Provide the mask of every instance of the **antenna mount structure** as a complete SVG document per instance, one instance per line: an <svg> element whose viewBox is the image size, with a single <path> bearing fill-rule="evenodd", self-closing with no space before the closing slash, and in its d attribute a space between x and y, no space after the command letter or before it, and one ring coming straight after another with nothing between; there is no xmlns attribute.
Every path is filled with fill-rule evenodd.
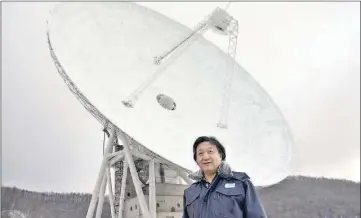
<svg viewBox="0 0 361 218"><path fill-rule="evenodd" d="M168 163L154 157L135 150L131 144L135 142L123 132L113 126L109 125L107 129L109 136L104 151L103 158L92 195L86 218L94 218L92 217L101 218L102 213L106 188L108 189L111 212L111 217L125 218L123 210L124 212L125 197L128 177L131 177L132 184L128 184L133 186L138 200L141 212L144 218L156 218L156 185L155 168L156 164L168 165ZM118 196L114 196L113 191L113 185L111 179L111 173L110 169L115 167L115 164L121 160L123 166L122 171L122 176L121 180L116 180L115 183L120 182L119 204L117 208L114 200ZM188 178L187 173L188 171L172 166L173 170L189 185L193 182ZM149 173L147 181L141 181L142 177L139 174L139 169L143 169L147 166L148 168L147 172ZM149 195L147 200L143 192L144 183L146 183L149 188ZM122 151L114 151L118 141L122 143ZM137 166L136 162L142 159L141 166Z"/></svg>
<svg viewBox="0 0 361 218"><path fill-rule="evenodd" d="M72 93L87 110L104 128L103 157L93 191L86 218L100 218L107 192L109 200L112 218L122 218L139 217L146 218L181 217L183 196L183 192L193 181L187 177L197 167L192 160L192 151L185 145L193 143L199 135L214 135L229 146L232 151L227 158L232 170L246 172L252 179L255 186L264 187L278 183L289 175L289 166L293 141L289 128L277 107L264 90L235 60L238 34L238 21L223 9L217 8L198 23L191 30L165 16L134 3L124 2L97 2L87 3L77 2L67 3L63 2L58 4L51 12L47 30L48 45L55 67ZM222 52L210 42L201 37L206 31L211 29L229 38L228 52ZM174 35L181 35L180 39Z"/></svg>

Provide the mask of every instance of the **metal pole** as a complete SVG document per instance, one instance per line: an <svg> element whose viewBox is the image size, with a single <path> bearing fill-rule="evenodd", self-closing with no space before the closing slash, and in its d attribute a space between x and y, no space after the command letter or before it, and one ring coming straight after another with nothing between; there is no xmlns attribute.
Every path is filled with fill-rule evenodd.
<svg viewBox="0 0 361 218"><path fill-rule="evenodd" d="M208 24L208 20L206 20L205 23L201 23L198 32L194 32L197 33L188 39L190 42L187 43L182 46L178 47L175 51L174 50L175 54L164 61L166 62L162 65L152 74L138 87L128 96L121 102L127 107L133 108L136 102L140 96L149 86L150 85L163 74L166 68L180 56L182 51L186 50L197 38L201 36L201 34L207 30L209 26ZM154 61L157 62L157 60Z"/></svg>
<svg viewBox="0 0 361 218"><path fill-rule="evenodd" d="M237 48L238 28L238 21L236 20L232 20L230 24L229 39L228 54L230 57L226 60L227 62L227 66L225 74L224 83L222 102L220 113L219 121L218 122L217 127L222 128L227 128L228 117L230 101L231 89L232 84L233 80L233 76L235 64L235 57Z"/></svg>
<svg viewBox="0 0 361 218"><path fill-rule="evenodd" d="M146 161L151 161L152 158L148 156L147 155L136 151L132 151L132 156L136 157L137 158L142 159Z"/></svg>
<svg viewBox="0 0 361 218"><path fill-rule="evenodd" d="M108 160L107 155L111 152L115 136L115 133L113 129L112 129L110 133L110 136L107 142L106 148L104 152L104 155L99 172L97 177L96 184L94 188L91 200L87 213L86 218L93 218L94 214L95 207L98 199L99 195L100 188L103 177L107 164Z"/></svg>
<svg viewBox="0 0 361 218"><path fill-rule="evenodd" d="M114 218L115 218L115 212L114 208L115 210L114 204L112 184L111 177L110 166L106 168L107 174L108 188L109 194L109 198L111 213L111 217Z"/></svg>
<svg viewBox="0 0 361 218"><path fill-rule="evenodd" d="M104 197L107 181L106 171L103 172L105 172L103 176L102 184L101 185L99 197L97 207L96 214L96 218L101 218L101 216L103 208L104 201Z"/></svg>
<svg viewBox="0 0 361 218"><path fill-rule="evenodd" d="M119 155L114 157L114 158L110 160L109 166L113 166L114 165L118 162L122 160L123 160L123 159L125 155L123 154L119 154Z"/></svg>
<svg viewBox="0 0 361 218"><path fill-rule="evenodd" d="M111 159L115 157L124 153L123 151L116 151L118 152L114 152L108 155L108 158Z"/></svg>
<svg viewBox="0 0 361 218"><path fill-rule="evenodd" d="M192 184L193 182L180 168L175 166L176 167L172 167L172 169L178 172L180 177L185 180L188 184ZM151 160L151 157L148 156L144 154L137 152L133 151L135 152L132 152L133 156L134 156L141 159L149 161ZM159 162L158 160L154 160L155 162Z"/></svg>
<svg viewBox="0 0 361 218"><path fill-rule="evenodd" d="M149 208L152 218L156 218L156 194L155 177L155 162L153 158L150 162L149 160Z"/></svg>
<svg viewBox="0 0 361 218"><path fill-rule="evenodd" d="M127 176L128 169L128 165L127 161L124 161L123 166L123 172L121 184L121 189L119 203L118 218L123 218L123 211L125 199L125 191Z"/></svg>
<svg viewBox="0 0 361 218"><path fill-rule="evenodd" d="M123 171L123 161L119 160L124 158L124 153L120 150L122 150L121 144L120 146L119 144L115 146L115 153L117 153L120 151L122 152L123 156L122 158L116 158L120 156L116 155L114 159L117 159L114 163L113 160L110 160L110 167L114 167L114 174L113 172L114 178L114 192L115 196L114 201L115 214L117 217L119 206L119 200L121 188L121 182Z"/></svg>
<svg viewBox="0 0 361 218"><path fill-rule="evenodd" d="M160 163L159 166L159 171L161 183L165 183L165 174L164 167L162 163Z"/></svg>
<svg viewBox="0 0 361 218"><path fill-rule="evenodd" d="M193 181L183 172L179 170L178 171L178 175L184 180L185 180L186 184L187 182L189 186L190 185L195 182Z"/></svg>
<svg viewBox="0 0 361 218"><path fill-rule="evenodd" d="M129 165L129 169L132 177L135 189L138 199L142 213L144 218L151 218L147 205L145 197L143 192L141 188L141 183L137 172L135 166L134 162L133 157L130 151L128 138L124 133L120 133L119 137L120 137L123 142L125 155L125 158Z"/></svg>

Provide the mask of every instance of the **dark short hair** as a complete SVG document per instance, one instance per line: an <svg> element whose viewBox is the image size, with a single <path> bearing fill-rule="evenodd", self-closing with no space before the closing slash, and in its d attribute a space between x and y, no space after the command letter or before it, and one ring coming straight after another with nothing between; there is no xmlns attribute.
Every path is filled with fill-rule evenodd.
<svg viewBox="0 0 361 218"><path fill-rule="evenodd" d="M209 136L199 136L195 141L193 145L193 158L195 162L197 158L197 156L196 151L199 144L200 144L204 142L209 142L210 144L215 145L217 149L219 154L221 155L221 159L224 161L226 158L226 152L224 147L215 137Z"/></svg>

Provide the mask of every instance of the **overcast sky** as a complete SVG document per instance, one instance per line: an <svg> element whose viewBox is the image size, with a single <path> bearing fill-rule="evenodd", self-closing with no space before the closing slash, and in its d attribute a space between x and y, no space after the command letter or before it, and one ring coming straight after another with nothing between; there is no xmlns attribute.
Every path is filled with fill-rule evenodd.
<svg viewBox="0 0 361 218"><path fill-rule="evenodd" d="M239 34L237 60L267 91L278 105L291 127L296 143L292 163L293 174L342 178L359 181L360 173L360 12L359 2L309 3L261 3L233 2L228 10L239 22ZM46 41L46 18L54 3L2 2L2 176L3 185L14 186L31 190L44 191L74 191L91 192L93 188L100 164L102 152L102 127L81 105L68 89L57 72L50 57ZM192 27L216 6L223 6L227 3L194 3L190 2L178 3L142 3L188 26ZM226 48L228 40L208 32L206 37L222 48Z"/></svg>

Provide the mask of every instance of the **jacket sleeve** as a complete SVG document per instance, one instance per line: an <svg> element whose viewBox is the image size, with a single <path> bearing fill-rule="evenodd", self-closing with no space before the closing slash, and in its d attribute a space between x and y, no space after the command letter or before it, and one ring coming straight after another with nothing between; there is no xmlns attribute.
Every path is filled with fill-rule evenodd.
<svg viewBox="0 0 361 218"><path fill-rule="evenodd" d="M186 195L183 195L183 213L182 218L189 218L186 208L186 204L185 201L186 203L185 196Z"/></svg>
<svg viewBox="0 0 361 218"><path fill-rule="evenodd" d="M244 209L243 207L244 218L267 218L267 216L256 190L254 186L250 180L246 180L244 183L245 192Z"/></svg>

